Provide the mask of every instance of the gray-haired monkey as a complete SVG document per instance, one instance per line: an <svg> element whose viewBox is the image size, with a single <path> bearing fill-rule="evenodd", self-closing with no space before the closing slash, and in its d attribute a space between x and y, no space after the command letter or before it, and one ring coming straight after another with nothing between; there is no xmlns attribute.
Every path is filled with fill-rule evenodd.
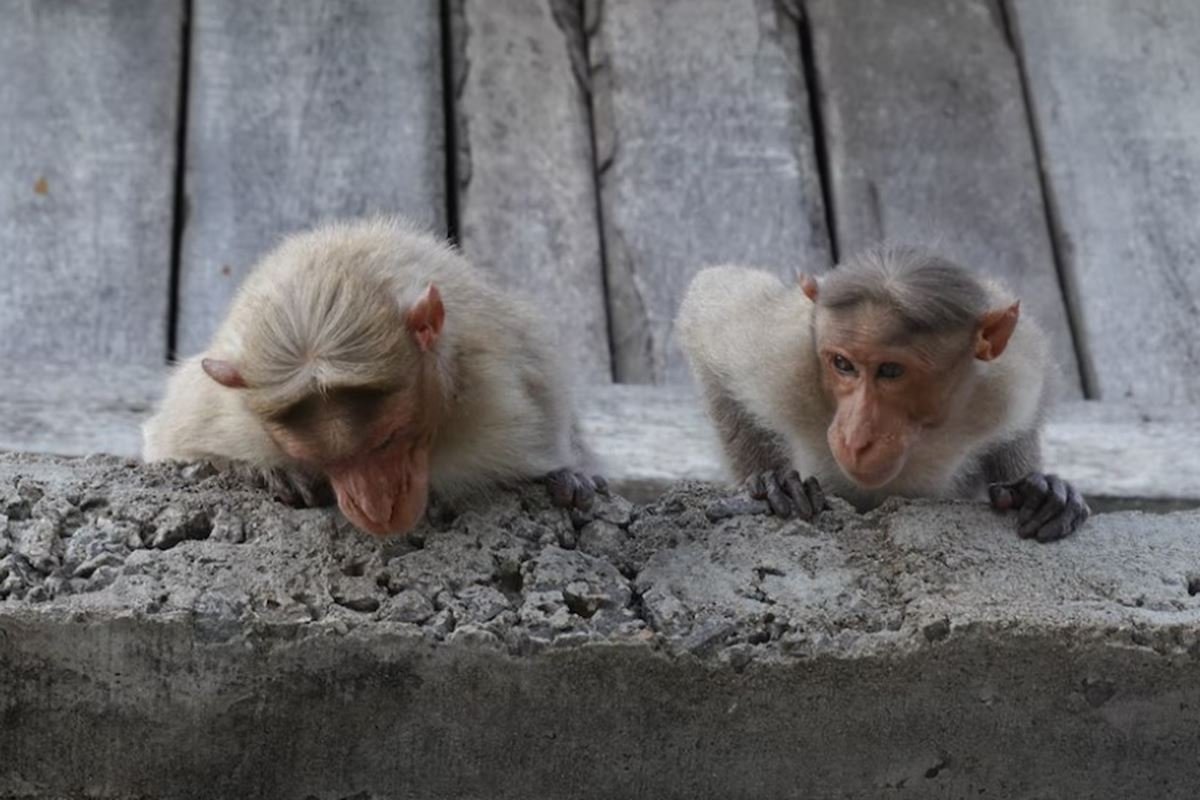
<svg viewBox="0 0 1200 800"><path fill-rule="evenodd" d="M290 237L264 258L245 281L207 351L180 364L171 377L160 409L144 426L144 459L201 459L226 461L272 479L276 488L291 488L311 505L330 484L341 509L356 526L377 534L407 532L422 519L430 491L449 497L506 480L545 477L553 499L561 506L588 507L599 485L580 471L590 459L579 438L568 392L552 344L532 310L493 287L448 245L397 220L375 220L331 225Z"/></svg>
<svg viewBox="0 0 1200 800"><path fill-rule="evenodd" d="M1091 513L1078 491L1058 477L1041 473L1039 435L1046 405L1050 364L1044 335L1028 320L1018 326L1019 306L1003 289L936 255L910 247L881 247L864 252L819 279L803 275L796 287L787 287L767 272L728 266L705 269L693 281L680 308L678 331L733 473L777 514L810 517L822 509L821 485L866 509L890 495L941 498L988 496L996 509L1019 509L1019 535L1049 542L1075 531Z"/></svg>

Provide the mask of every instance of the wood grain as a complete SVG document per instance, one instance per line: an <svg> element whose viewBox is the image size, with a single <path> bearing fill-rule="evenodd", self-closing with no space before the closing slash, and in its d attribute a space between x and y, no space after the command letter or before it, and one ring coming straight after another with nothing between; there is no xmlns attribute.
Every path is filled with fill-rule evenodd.
<svg viewBox="0 0 1200 800"><path fill-rule="evenodd" d="M1089 497L1144 501L1200 500L1200 409L1193 407L1146 407L1128 404L1076 401L1055 408L1043 438L1047 468L1073 481ZM101 452L134 457L141 453L140 426L160 397L166 370L126 367L104 369L34 365L0 376L0 449L79 455ZM677 479L725 481L716 437L691 389L681 386L659 387L603 384L578 392L583 432L601 460L606 474L619 490L645 499Z"/></svg>
<svg viewBox="0 0 1200 800"><path fill-rule="evenodd" d="M612 380L588 98L585 83L586 57L579 3L568 0L453 0L459 235L461 246L473 263L497 275L501 284L525 294L549 320L562 353L576 380L592 383Z"/></svg>
<svg viewBox="0 0 1200 800"><path fill-rule="evenodd" d="M815 158L797 23L787 4L740 0L605 0L589 3L589 39L615 369L618 381L636 383L683 383L689 374L672 332L673 319L690 278L705 265L733 261L758 265L785 275L826 269L829 259L828 237Z"/></svg>
<svg viewBox="0 0 1200 800"><path fill-rule="evenodd" d="M1101 399L1178 404L1200 400L1200 256L1200 84L1200 5L1191 0L1148 0L1132 3L1115 0L1016 0L1009 5L1025 67L1073 304L1076 308L1089 372Z"/></svg>
<svg viewBox="0 0 1200 800"><path fill-rule="evenodd" d="M1078 366L1048 228L1033 140L1016 57L1008 42L999 6L990 0L810 0L807 4L821 92L821 106L829 157L833 215L840 258L882 240L922 244L1003 281L1023 299L1023 311L1035 318L1051 337L1053 353L1061 368L1064 396L1082 397Z"/></svg>
<svg viewBox="0 0 1200 800"><path fill-rule="evenodd" d="M165 0L151 4L108 0L84 3L55 0L20 0L5 4L0 31L0 279L0 361L49 360L68 362L161 363L166 358L178 104L183 35L181 1Z"/></svg>

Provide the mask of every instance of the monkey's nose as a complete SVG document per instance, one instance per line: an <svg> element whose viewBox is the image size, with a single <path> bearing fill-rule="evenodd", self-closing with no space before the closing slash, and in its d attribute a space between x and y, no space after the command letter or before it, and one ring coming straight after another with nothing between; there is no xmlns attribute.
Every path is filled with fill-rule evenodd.
<svg viewBox="0 0 1200 800"><path fill-rule="evenodd" d="M860 461L869 456L875 445L877 440L873 438L857 441L851 444L850 448L856 462Z"/></svg>

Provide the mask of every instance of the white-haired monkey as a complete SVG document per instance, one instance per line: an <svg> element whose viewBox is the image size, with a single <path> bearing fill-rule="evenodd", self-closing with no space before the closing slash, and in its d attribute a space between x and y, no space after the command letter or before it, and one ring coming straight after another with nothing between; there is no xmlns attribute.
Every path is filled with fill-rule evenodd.
<svg viewBox="0 0 1200 800"><path fill-rule="evenodd" d="M1019 535L1049 542L1072 533L1087 519L1090 510L1077 490L1056 476L1041 473L1039 436L1046 404L1050 364L1045 336L1028 319L1018 325L1019 305L1000 288L956 264L914 247L880 247L861 254L819 279L804 276L791 288L766 272L730 266L708 268L696 276L683 302L677 323L681 339L734 475L777 514L811 517L822 509L821 485L866 509L889 495L963 499L987 494L996 509L1019 509Z"/></svg>
<svg viewBox="0 0 1200 800"><path fill-rule="evenodd" d="M250 273L206 352L181 363L171 377L160 409L144 426L144 459L221 460L266 477L275 490L291 489L308 504L319 503L331 486L341 509L355 525L376 535L409 531L422 519L430 491L448 497L510 479L546 477L552 498L561 506L588 507L599 484L580 471L590 459L579 438L564 378L551 342L532 310L493 287L447 244L392 219L324 226L286 239Z"/></svg>

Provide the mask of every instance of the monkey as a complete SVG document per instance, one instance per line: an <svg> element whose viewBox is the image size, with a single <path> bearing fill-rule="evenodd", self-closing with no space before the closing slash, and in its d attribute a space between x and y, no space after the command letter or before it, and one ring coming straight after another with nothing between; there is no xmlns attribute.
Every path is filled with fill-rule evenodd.
<svg viewBox="0 0 1200 800"><path fill-rule="evenodd" d="M1018 510L1018 535L1047 542L1072 534L1091 513L1078 490L1059 476L1042 473L1040 439L1051 387L1052 369L1045 335L1027 318L1018 326L1021 305L1003 286L920 247L881 244L856 254L820 278L802 274L791 288L769 272L731 265L708 267L695 276L681 304L675 328L731 473L774 514L812 519L825 505L822 487L866 511L890 496L987 500L997 510Z"/></svg>
<svg viewBox="0 0 1200 800"><path fill-rule="evenodd" d="M586 510L607 487L602 477L587 474L594 460L580 433L562 365L533 307L493 286L446 242L397 217L328 223L285 238L246 277L206 350L179 363L169 377L161 405L143 427L143 460L203 460L249 474L299 505L336 504L354 526L379 536L410 531L424 516L430 494L451 501L515 479L544 480L555 506Z"/></svg>

